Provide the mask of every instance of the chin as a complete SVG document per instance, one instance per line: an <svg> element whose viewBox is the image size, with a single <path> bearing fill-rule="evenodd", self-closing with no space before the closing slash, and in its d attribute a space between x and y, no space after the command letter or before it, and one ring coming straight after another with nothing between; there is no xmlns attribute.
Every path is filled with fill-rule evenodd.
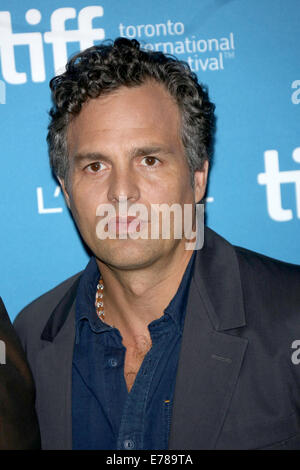
<svg viewBox="0 0 300 470"><path fill-rule="evenodd" d="M149 244L149 240L140 240L140 244L138 240L115 240L108 245L104 243L99 246L93 251L95 255L100 261L117 269L122 269L127 270L145 267L151 264L162 256L163 252L161 245L157 243L153 243Z"/></svg>

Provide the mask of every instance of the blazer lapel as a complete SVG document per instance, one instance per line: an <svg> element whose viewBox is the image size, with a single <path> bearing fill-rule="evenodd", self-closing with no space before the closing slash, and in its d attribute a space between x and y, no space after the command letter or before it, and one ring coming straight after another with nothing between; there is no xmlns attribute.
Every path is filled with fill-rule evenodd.
<svg viewBox="0 0 300 470"><path fill-rule="evenodd" d="M40 350L37 358L36 381L37 396L36 397L36 406L38 414L42 438L42 449L72 449L71 395L72 371L72 362L75 332L75 301L77 288L79 279L77 279L52 314L43 331L41 338L45 344L44 348Z"/></svg>
<svg viewBox="0 0 300 470"><path fill-rule="evenodd" d="M190 287L175 389L173 410L169 444L169 449L211 449L215 448L236 384L247 345L247 339L222 332L245 326L245 320L241 285L237 258L233 247L221 237L211 230L206 228L204 249L197 251L194 272Z"/></svg>

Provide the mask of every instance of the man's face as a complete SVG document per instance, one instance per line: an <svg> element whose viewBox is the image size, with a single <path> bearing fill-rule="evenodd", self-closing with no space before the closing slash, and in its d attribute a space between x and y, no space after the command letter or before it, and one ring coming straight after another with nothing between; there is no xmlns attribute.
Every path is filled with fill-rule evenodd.
<svg viewBox="0 0 300 470"><path fill-rule="evenodd" d="M174 250L182 249L186 239L162 238L160 229L160 239L151 239L151 204L158 204L193 204L203 198L206 183L208 164L204 165L204 170L195 172L195 186L193 190L191 186L189 169L180 135L180 113L179 108L162 85L149 81L141 86L132 88L122 87L106 96L92 99L84 104L79 114L68 124L67 141L70 163L68 193L61 181L67 201L82 237L99 260L118 269L135 269L149 266L157 260L167 258ZM134 204L143 204L148 210L148 217L142 227L149 234L147 239L121 238L120 233L129 229L125 219L115 223L116 238L99 239L96 230L97 225L102 218L95 214L103 204L110 204L115 209L117 217L125 200L128 210ZM140 217L145 221L145 215Z"/></svg>

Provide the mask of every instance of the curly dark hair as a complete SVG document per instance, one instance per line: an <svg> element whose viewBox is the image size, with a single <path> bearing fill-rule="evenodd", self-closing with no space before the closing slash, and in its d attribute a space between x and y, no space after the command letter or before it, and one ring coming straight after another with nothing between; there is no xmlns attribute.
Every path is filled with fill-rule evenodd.
<svg viewBox="0 0 300 470"><path fill-rule="evenodd" d="M214 117L214 104L210 102L206 88L200 85L196 75L192 72L187 63L179 60L172 56L161 52L142 49L138 41L120 37L113 41L106 42L89 48L71 58L68 62L64 73L53 78L50 82L50 86L52 93L53 106L50 111L50 121L47 138L51 166L56 176L62 179L67 183L69 166L66 133L68 124L73 117L78 115L84 102L108 93L122 86L131 87L139 86L151 79L165 86L178 105L181 112L181 128L182 140L190 170L193 184L193 175L195 170L201 169L205 160L210 160L212 153L215 118Z"/></svg>

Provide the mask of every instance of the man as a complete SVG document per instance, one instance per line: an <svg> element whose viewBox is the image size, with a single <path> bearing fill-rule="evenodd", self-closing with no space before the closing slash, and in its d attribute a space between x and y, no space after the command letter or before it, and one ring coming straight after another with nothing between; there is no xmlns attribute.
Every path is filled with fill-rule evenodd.
<svg viewBox="0 0 300 470"><path fill-rule="evenodd" d="M162 219L149 216L157 205L192 207L191 227L196 228L195 208L205 195L213 132L213 106L194 75L185 64L161 53L141 50L138 41L119 38L112 44L95 46L79 54L68 62L65 73L51 80L53 101L48 137L51 165L62 186L66 200L82 237L93 255L85 270L69 279L25 308L16 319L15 327L26 350L36 383L37 393L36 407L39 419L43 449L187 449L300 448L300 368L292 360L294 341L300 338L300 268L233 246L209 228L205 228L203 249L186 249L191 230L177 238L174 231L184 223L172 216L173 227L168 237L164 236ZM140 214L130 212L137 204ZM158 237L149 236L158 229Z"/></svg>
<svg viewBox="0 0 300 470"><path fill-rule="evenodd" d="M3 302L0 296L0 450L19 450L40 449L40 436L37 418L34 403L35 393L33 380L23 351L19 340L14 330L7 313Z"/></svg>

